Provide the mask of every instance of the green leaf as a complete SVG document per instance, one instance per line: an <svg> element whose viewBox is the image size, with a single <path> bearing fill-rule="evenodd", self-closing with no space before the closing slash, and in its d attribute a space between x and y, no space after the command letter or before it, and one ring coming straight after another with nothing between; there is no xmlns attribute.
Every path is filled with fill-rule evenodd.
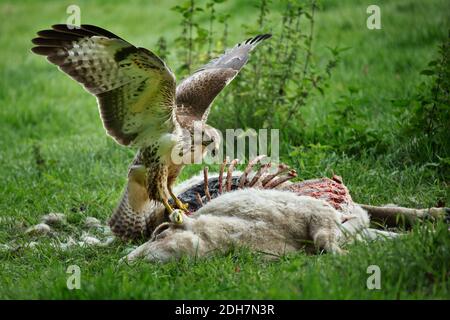
<svg viewBox="0 0 450 320"><path fill-rule="evenodd" d="M264 109L260 109L255 112L254 113L254 117L258 117L263 116L266 114L266 110Z"/></svg>

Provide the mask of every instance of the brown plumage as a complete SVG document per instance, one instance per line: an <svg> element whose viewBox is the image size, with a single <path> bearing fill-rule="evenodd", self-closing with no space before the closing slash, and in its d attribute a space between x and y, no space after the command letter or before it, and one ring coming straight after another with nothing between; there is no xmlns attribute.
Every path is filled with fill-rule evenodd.
<svg viewBox="0 0 450 320"><path fill-rule="evenodd" d="M248 53L260 42L271 35L262 35L251 38L228 51L223 55L207 64L176 86L174 75L164 62L154 53L144 48L136 47L118 36L102 28L91 25L72 26L59 24L53 25L52 29L39 31L38 36L32 40L34 53L46 56L49 61L82 85L89 92L97 98L101 118L106 131L121 145L136 146L139 150L132 164L145 183L149 200L154 200L163 203L168 211L173 211L167 200L172 197L179 208L186 209L183 205L173 194L171 187L182 168L182 164L174 163L171 154L174 148L182 148L183 140L181 129L187 129L192 136L195 121L200 121L203 132L207 134L214 143L219 143L215 129L205 124L211 103L223 88L233 79L248 60ZM206 146L202 145L203 153Z"/></svg>

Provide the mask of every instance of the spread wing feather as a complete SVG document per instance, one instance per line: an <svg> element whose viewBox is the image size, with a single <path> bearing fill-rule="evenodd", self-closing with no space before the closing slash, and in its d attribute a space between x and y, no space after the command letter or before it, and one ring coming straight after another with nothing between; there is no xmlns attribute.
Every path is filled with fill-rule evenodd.
<svg viewBox="0 0 450 320"><path fill-rule="evenodd" d="M228 83L233 80L247 61L249 57L249 52L253 50L260 42L271 37L270 33L256 36L236 45L234 48L228 50L221 56L209 62L179 84L176 89L177 119L183 127L189 127L193 121L197 121L201 120L206 122L209 111L209 106L215 98Z"/></svg>
<svg viewBox="0 0 450 320"><path fill-rule="evenodd" d="M31 49L34 53L46 56L49 61L57 66L64 72L83 85L86 90L97 97L100 113L105 129L118 142L124 145L151 143L152 139L165 132L172 132L174 126L171 118L175 98L175 79L172 73L161 59L149 50L136 47L107 30L91 25L83 25L79 28L66 25L54 25L51 30L38 31L38 37L31 41L36 45Z"/></svg>

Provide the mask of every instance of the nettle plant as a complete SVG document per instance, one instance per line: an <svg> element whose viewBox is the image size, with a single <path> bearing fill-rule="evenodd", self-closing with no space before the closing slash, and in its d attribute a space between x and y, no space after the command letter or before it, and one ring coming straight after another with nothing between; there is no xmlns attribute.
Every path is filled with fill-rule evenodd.
<svg viewBox="0 0 450 320"><path fill-rule="evenodd" d="M236 128L248 129L273 128L290 128L281 134L294 134L298 137L301 118L299 110L304 106L317 94L323 95L333 70L339 62L342 49L329 47L330 55L328 60L319 64L313 48L314 36L315 14L320 6L316 0L294 1L284 1L280 17L279 10L273 11L271 0L262 0L256 3L254 22L239 27L235 26L242 35L242 39L264 33L272 33L273 37L270 42L254 51L248 64L215 102L209 122L219 129ZM212 58L221 54L225 48L235 45L229 41L229 15L220 12L220 4L226 0L212 0L205 3L194 0L189 0L171 9L181 15L181 32L176 41L180 49L176 52L178 64L177 75L181 78L190 73ZM295 137L282 137L282 140L291 140ZM159 43L165 44L160 38Z"/></svg>
<svg viewBox="0 0 450 320"><path fill-rule="evenodd" d="M445 175L447 179L450 178L450 99L449 95L450 85L450 30L449 35L439 47L437 58L429 62L427 68L420 73L427 77L419 86L415 95L408 99L393 101L394 104L401 107L405 112L401 122L405 123L401 132L405 139L403 146L399 151L402 161L415 161L426 162L436 167L438 171Z"/></svg>

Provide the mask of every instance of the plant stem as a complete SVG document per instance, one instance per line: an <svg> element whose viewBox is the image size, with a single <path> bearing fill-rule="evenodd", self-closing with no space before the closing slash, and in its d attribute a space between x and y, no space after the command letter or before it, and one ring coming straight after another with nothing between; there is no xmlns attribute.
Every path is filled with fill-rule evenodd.
<svg viewBox="0 0 450 320"><path fill-rule="evenodd" d="M189 34L188 39L188 56L187 67L189 75L191 73L192 55L193 35L192 37L193 23L193 18L195 2L194 0L191 0L190 3L188 25Z"/></svg>
<svg viewBox="0 0 450 320"><path fill-rule="evenodd" d="M310 30L306 52L305 58L305 62L300 83L301 83L299 92L297 94L303 95L304 81L306 77L312 53L312 46L314 30L314 26L315 18L314 20L316 6L316 2L317 1L313 0L311 4ZM283 125L286 126L288 121L297 113L299 108L301 105L294 103L288 111L288 114ZM303 106L304 101L302 98L302 104Z"/></svg>

